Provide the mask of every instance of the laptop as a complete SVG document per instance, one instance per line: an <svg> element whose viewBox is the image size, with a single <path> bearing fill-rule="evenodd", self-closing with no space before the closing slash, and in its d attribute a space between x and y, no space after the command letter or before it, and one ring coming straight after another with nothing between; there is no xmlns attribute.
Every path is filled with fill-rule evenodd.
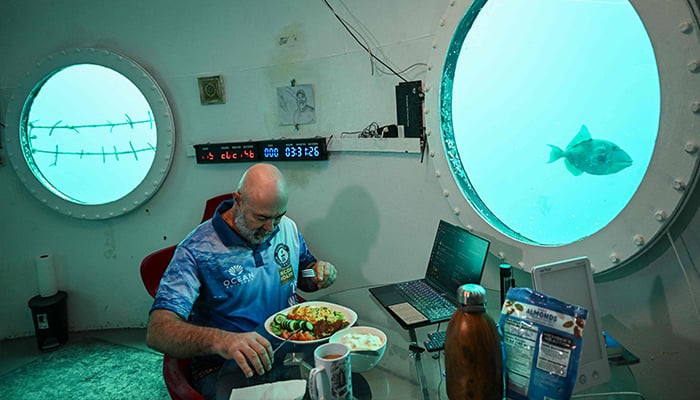
<svg viewBox="0 0 700 400"><path fill-rule="evenodd" d="M587 257L579 257L533 267L531 271L533 284L535 290L566 302L585 307L588 311L582 337L583 341L582 350L578 368L577 379L574 389L574 393L611 381L611 376L600 317L597 295L594 284L590 262Z"/></svg>
<svg viewBox="0 0 700 400"><path fill-rule="evenodd" d="M460 286L469 283L479 284L482 277L490 242L462 228L441 220L438 226L424 278L383 285L370 288L370 292L376 299L396 320L405 329L429 325L449 320L458 306L457 291Z"/></svg>

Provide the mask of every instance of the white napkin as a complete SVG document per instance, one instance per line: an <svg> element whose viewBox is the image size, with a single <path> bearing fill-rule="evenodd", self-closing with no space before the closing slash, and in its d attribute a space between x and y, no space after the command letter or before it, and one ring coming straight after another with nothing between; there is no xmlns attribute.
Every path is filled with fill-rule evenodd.
<svg viewBox="0 0 700 400"><path fill-rule="evenodd" d="M303 398L306 390L306 381L302 379L290 380L264 384L232 390L229 400L299 400Z"/></svg>

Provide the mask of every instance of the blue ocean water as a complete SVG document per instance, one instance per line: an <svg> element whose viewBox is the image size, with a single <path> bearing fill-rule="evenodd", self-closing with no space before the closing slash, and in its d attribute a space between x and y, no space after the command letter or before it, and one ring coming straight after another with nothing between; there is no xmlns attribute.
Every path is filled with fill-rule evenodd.
<svg viewBox="0 0 700 400"><path fill-rule="evenodd" d="M31 100L30 106L26 113L27 128L22 140L28 164L39 181L56 195L73 203L94 205L108 203L124 197L143 181L154 161L157 142L157 130L150 106L138 87L119 72L103 66L91 64L75 64L59 70L45 80Z"/></svg>
<svg viewBox="0 0 700 400"><path fill-rule="evenodd" d="M629 202L646 173L656 143L660 112L660 91L659 74L651 41L633 6L626 0L583 1L541 0L534 2L515 0L475 1L473 8L483 6L477 15L472 9L455 33L443 75L443 133L449 160L451 150L460 161L452 164L453 173L468 198L492 225L521 240L546 245L558 245L577 241L598 231L614 219ZM566 157L550 162L551 144L566 151L583 126L587 127L594 145L569 149ZM596 175L586 172L576 175L565 164L567 158L571 162L584 160L598 165L605 173ZM632 165L614 172L606 166L615 162L609 149L623 150L632 160Z"/></svg>

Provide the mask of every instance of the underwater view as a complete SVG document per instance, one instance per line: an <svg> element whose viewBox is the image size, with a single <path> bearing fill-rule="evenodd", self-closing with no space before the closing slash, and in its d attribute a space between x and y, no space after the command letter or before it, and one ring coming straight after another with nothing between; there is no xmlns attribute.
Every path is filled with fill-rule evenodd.
<svg viewBox="0 0 700 400"><path fill-rule="evenodd" d="M95 205L116 201L129 193L142 182L153 164L157 142L157 131L151 108L143 94L129 79L112 69L92 64L77 64L62 69L53 74L40 86L32 99L29 109L22 112L26 124L22 129L21 141L27 163L36 177L45 187L58 196L73 203Z"/></svg>
<svg viewBox="0 0 700 400"><path fill-rule="evenodd" d="M626 0L583 1L541 0L532 3L515 0L474 1L455 33L445 65L441 90L443 140L453 174L464 195L491 225L517 240L542 245L563 245L582 239L602 229L622 211L634 195L646 172L653 153L659 127L660 109L660 91L659 74L651 41L633 6Z"/></svg>

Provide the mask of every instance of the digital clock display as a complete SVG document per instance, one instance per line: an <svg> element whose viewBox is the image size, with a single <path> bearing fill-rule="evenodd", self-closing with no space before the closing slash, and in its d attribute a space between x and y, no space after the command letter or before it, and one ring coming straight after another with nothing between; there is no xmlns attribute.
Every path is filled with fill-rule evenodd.
<svg viewBox="0 0 700 400"><path fill-rule="evenodd" d="M315 138L311 139L298 139L278 140L264 141L259 143L260 159L269 161L282 160L327 160L327 154L326 143L324 138Z"/></svg>
<svg viewBox="0 0 700 400"><path fill-rule="evenodd" d="M197 163L222 163L268 161L303 161L324 160L328 159L326 139L321 137L302 139L278 139L232 143L206 144L194 145Z"/></svg>
<svg viewBox="0 0 700 400"><path fill-rule="evenodd" d="M257 144L252 143L229 143L205 145L195 145L195 153L198 163L219 163L242 162L248 162L257 160Z"/></svg>

